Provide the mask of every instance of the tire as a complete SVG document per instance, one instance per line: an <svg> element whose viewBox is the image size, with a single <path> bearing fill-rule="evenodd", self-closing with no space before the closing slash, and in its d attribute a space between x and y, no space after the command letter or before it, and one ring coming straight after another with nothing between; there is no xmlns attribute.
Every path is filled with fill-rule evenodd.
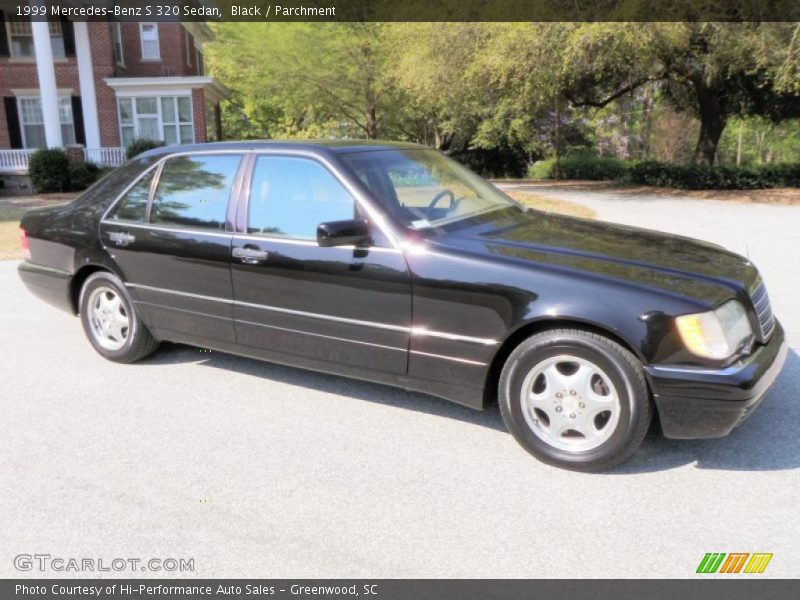
<svg viewBox="0 0 800 600"><path fill-rule="evenodd" d="M134 304L124 285L116 275L105 271L92 273L83 284L79 299L80 318L87 338L98 353L109 360L121 363L134 363L152 354L160 344L151 334L134 308Z"/></svg>
<svg viewBox="0 0 800 600"><path fill-rule="evenodd" d="M555 329L533 335L518 346L507 359L501 374L499 386L499 401L502 418L509 431L528 452L545 463L567 469L586 472L599 472L612 468L629 458L639 447L648 431L654 413L642 365L632 353L615 342L598 334L576 329Z"/></svg>

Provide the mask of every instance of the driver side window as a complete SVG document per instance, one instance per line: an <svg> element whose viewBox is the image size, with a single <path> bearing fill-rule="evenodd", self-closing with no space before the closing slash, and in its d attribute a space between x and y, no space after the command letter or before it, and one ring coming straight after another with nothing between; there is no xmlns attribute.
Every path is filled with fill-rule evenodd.
<svg viewBox="0 0 800 600"><path fill-rule="evenodd" d="M322 165L310 159L279 156L259 156L252 172L249 201L248 233L290 237L300 239L316 239L317 226L322 222L352 219L357 216L355 201L334 176Z"/></svg>

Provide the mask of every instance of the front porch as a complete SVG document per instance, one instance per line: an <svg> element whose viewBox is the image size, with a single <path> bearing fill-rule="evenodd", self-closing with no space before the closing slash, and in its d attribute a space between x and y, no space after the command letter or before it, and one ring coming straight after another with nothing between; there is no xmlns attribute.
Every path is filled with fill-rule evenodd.
<svg viewBox="0 0 800 600"><path fill-rule="evenodd" d="M118 147L84 148L80 146L73 146L68 149L68 153L71 158L80 159L79 153L84 154L82 159L102 167L115 167L121 165L125 160L125 148ZM0 175L24 175L28 172L29 158L37 149L0 149Z"/></svg>

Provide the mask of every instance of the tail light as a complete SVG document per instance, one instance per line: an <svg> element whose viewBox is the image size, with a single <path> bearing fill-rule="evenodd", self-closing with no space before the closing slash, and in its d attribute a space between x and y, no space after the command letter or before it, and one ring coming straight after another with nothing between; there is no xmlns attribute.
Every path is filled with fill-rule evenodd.
<svg viewBox="0 0 800 600"><path fill-rule="evenodd" d="M23 228L19 228L20 236L20 241L23 257L26 260L30 260L31 256L28 238L26 232Z"/></svg>

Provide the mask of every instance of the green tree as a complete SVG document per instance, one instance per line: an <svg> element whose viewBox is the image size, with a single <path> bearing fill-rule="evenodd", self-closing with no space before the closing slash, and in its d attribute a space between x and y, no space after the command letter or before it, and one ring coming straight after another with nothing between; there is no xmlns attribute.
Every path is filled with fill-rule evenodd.
<svg viewBox="0 0 800 600"><path fill-rule="evenodd" d="M774 77L781 64L781 53L772 49L788 47L794 30L784 23L644 23L636 26L625 24L588 24L584 26L596 43L582 46L569 45L568 55L577 57L578 73L564 94L577 106L602 107L650 81L663 81L667 100L678 109L690 111L699 118L700 128L694 155L694 163L713 164L720 138L729 119L735 116L762 115L778 120L800 115L800 98L794 93L776 85ZM633 32L639 40L634 44L619 44L614 41L628 39Z"/></svg>
<svg viewBox="0 0 800 600"><path fill-rule="evenodd" d="M395 102L386 67L387 52L382 31L384 25L376 23L225 23L215 25L218 40L209 51L209 68L237 91L232 104L239 112L238 121L268 137L307 135L352 135L374 139L384 130L390 130L393 123L390 109ZM228 129L239 129L235 119L227 122Z"/></svg>
<svg viewBox="0 0 800 600"><path fill-rule="evenodd" d="M412 137L417 141L430 144L441 150L449 150L458 134L467 142L476 128L479 114L480 94L475 84L474 57L484 51L484 46L491 37L492 29L481 23L398 23L385 28L386 45L390 48L388 68L397 90L403 93L402 100L408 103L409 109L405 115Z"/></svg>

